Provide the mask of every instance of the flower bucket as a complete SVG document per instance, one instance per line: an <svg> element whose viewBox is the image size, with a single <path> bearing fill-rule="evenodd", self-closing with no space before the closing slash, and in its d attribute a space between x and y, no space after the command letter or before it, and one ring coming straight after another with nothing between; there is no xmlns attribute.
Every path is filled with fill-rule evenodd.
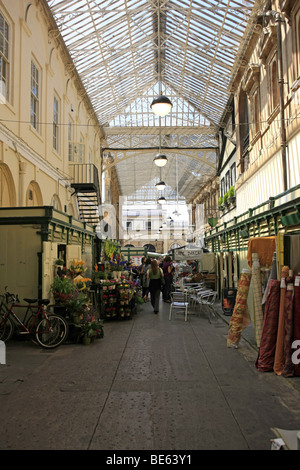
<svg viewBox="0 0 300 470"><path fill-rule="evenodd" d="M85 345L89 345L91 342L91 338L86 335L84 335L83 338L83 344Z"/></svg>

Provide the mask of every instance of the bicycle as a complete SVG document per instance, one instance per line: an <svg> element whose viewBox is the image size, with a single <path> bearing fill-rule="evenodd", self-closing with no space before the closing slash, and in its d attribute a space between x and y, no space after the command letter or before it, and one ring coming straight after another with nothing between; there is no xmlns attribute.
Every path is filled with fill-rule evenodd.
<svg viewBox="0 0 300 470"><path fill-rule="evenodd" d="M64 318L58 314L46 311L45 306L49 304L49 299L33 299L23 298L27 305L22 305L17 295L10 294L5 287L5 292L0 307L0 340L6 342L12 337L17 327L19 335L28 335L35 344L37 343L41 346L48 349L57 347L64 342L68 335L68 324ZM20 307L26 308L24 319L20 319L13 309ZM10 308L8 304L11 302Z"/></svg>

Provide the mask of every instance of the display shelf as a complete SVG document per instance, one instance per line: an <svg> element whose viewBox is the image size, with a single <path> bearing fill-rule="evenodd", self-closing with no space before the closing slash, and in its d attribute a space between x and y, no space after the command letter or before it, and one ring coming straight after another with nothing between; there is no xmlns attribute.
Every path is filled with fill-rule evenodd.
<svg viewBox="0 0 300 470"><path fill-rule="evenodd" d="M109 281L103 281L100 285L100 315L103 320L115 320L130 319L135 311L136 308L135 303L135 298L136 288L125 281L118 281L113 280Z"/></svg>

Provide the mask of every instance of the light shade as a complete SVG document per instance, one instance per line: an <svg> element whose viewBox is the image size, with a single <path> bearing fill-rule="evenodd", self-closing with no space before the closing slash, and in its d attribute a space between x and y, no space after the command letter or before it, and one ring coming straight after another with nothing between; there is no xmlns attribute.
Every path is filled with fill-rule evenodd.
<svg viewBox="0 0 300 470"><path fill-rule="evenodd" d="M161 197L158 199L158 203L163 204L167 203L166 202L166 199L163 197Z"/></svg>
<svg viewBox="0 0 300 470"><path fill-rule="evenodd" d="M165 182L161 181L156 184L156 188L159 190L163 190L164 189L166 185Z"/></svg>
<svg viewBox="0 0 300 470"><path fill-rule="evenodd" d="M163 95L159 95L158 97L153 100L150 107L155 114L159 116L164 116L168 114L171 110L172 106L173 106L171 102L167 97Z"/></svg>
<svg viewBox="0 0 300 470"><path fill-rule="evenodd" d="M158 166L161 167L165 166L167 162L167 158L166 156L162 154L158 154L154 159L154 163Z"/></svg>

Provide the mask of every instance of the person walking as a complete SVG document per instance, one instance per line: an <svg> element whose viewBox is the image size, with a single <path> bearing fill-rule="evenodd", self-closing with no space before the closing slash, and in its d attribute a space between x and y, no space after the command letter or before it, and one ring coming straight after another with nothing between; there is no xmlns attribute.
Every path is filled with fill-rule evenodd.
<svg viewBox="0 0 300 470"><path fill-rule="evenodd" d="M163 273L161 269L158 265L157 260L153 259L152 261L151 259L151 265L147 272L147 276L149 279L149 288L151 304L154 310L154 312L156 315L159 311L159 304L161 288L163 276Z"/></svg>
<svg viewBox="0 0 300 470"><path fill-rule="evenodd" d="M164 302L171 302L170 296L171 290L171 285L172 285L174 269L171 258L170 256L166 256L164 260L162 269L163 271L164 279L165 283L163 289L163 298Z"/></svg>
<svg viewBox="0 0 300 470"><path fill-rule="evenodd" d="M145 260L141 270L141 275L140 277L142 289L142 293L144 301L149 301L148 295L149 293L149 277L147 277L147 273L150 268L151 263L151 259L149 258L145 258Z"/></svg>

